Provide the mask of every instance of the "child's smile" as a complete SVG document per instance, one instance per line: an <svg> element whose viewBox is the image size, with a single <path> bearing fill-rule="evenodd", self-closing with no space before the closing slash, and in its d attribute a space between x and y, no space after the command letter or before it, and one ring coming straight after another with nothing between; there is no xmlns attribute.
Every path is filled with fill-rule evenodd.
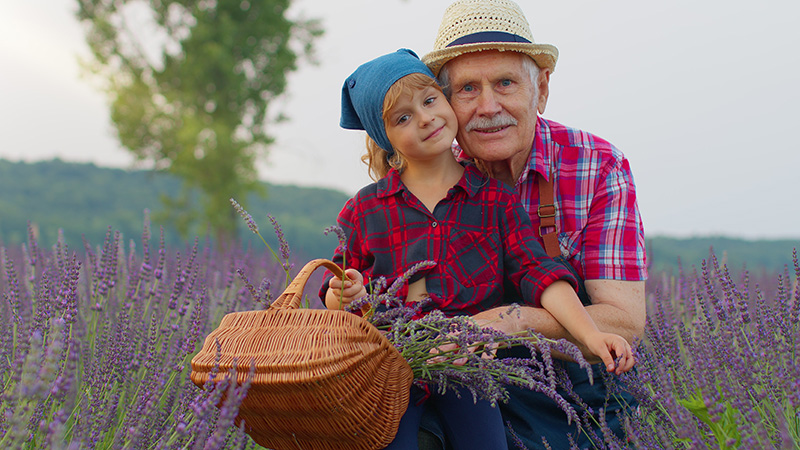
<svg viewBox="0 0 800 450"><path fill-rule="evenodd" d="M421 89L416 89L409 95L405 95L398 99L386 116L386 133L394 149L410 160L419 159L428 159L433 156L449 153L457 131L457 122L455 114L444 96L435 86Z"/></svg>

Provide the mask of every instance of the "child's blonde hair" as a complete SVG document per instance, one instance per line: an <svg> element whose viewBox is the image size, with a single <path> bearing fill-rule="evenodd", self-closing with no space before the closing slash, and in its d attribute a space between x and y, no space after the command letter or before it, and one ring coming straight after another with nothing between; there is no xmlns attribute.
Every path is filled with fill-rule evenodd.
<svg viewBox="0 0 800 450"><path fill-rule="evenodd" d="M375 182L386 176L392 167L401 172L405 169L407 163L403 157L396 149L391 155L387 157L387 152L383 149L367 134L366 141L367 152L360 158L368 167L370 176ZM389 89L384 97L383 110L383 119L384 127L388 127L388 113L403 94L407 95L409 91L434 87L441 92L442 90L435 80L422 73L412 73L396 81Z"/></svg>

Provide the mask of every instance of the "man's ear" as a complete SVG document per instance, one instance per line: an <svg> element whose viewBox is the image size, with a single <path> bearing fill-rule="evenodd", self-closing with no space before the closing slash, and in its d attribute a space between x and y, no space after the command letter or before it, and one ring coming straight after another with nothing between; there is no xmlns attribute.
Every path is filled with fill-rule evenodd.
<svg viewBox="0 0 800 450"><path fill-rule="evenodd" d="M537 109L539 114L543 114L546 106L549 95L549 89L550 69L546 68L542 68L539 72L538 83L538 88Z"/></svg>

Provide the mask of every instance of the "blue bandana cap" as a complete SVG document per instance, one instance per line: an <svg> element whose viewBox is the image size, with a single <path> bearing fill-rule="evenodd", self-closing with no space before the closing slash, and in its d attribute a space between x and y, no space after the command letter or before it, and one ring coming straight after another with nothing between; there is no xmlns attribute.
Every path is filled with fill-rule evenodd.
<svg viewBox="0 0 800 450"><path fill-rule="evenodd" d="M383 119L383 105L385 96L391 86L398 80L412 73L420 73L428 76L432 79L437 80L432 72L411 49L400 49L395 52L377 58L361 65L345 80L342 90L342 100L340 126L346 129L365 130L372 139L384 150L390 155L395 153L387 136Z"/></svg>

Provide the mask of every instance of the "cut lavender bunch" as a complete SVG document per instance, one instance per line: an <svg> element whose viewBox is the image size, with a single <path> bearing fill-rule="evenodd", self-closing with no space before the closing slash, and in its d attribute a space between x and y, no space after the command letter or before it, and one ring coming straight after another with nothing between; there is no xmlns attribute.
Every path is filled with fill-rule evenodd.
<svg viewBox="0 0 800 450"><path fill-rule="evenodd" d="M464 388L470 392L474 400L483 399L495 404L509 400L506 386L515 386L540 392L553 399L571 420L578 420L577 412L556 391L557 382L550 358L536 357L556 351L569 354L591 375L591 369L575 345L564 340L549 339L531 330L511 335L503 333L489 326L481 327L468 316L446 317L441 311L435 310L423 315L422 310L426 305L425 301L407 304L396 294L416 271L431 266L434 262L423 262L411 268L386 289L386 279L377 279L371 293L347 306L349 311L367 311L363 316L383 332L411 366L415 383L431 385L439 392ZM523 346L531 352L531 358L496 358L492 356L498 347ZM517 305L511 305L507 314L514 314Z"/></svg>

